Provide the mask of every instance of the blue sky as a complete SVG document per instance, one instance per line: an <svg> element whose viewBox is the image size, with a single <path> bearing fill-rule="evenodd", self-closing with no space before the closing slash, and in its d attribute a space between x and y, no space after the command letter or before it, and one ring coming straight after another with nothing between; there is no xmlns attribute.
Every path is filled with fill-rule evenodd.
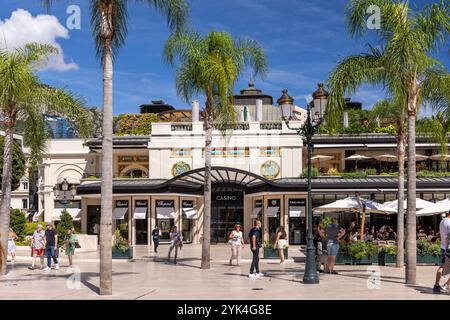
<svg viewBox="0 0 450 320"><path fill-rule="evenodd" d="M347 55L361 53L367 50L367 39L356 40L349 37L344 24L344 13L345 0L228 0L222 1L200 0L190 0L191 24L198 32L205 33L212 29L228 31L235 36L250 37L259 41L266 51L269 62L269 73L265 80L255 79L256 86L277 99L281 94L281 89L287 88L299 106L306 105L305 97L315 90L317 83L325 81L330 71L341 58ZM10 43L22 37L46 38L45 34L52 34L50 41L57 42L63 53L53 63L54 67L39 73L43 81L58 86L65 86L85 97L89 106L102 106L101 66L95 55L94 43L90 34L88 1L74 0L58 2L49 12L42 7L39 0L0 0L1 5L0 20L0 31L2 24L8 35L0 33L0 44L4 38ZM122 48L115 64L114 87L114 113L138 113L140 104L161 99L179 108L189 108L188 104L177 97L174 84L174 71L162 62L162 49L168 34L165 22L160 14L143 5L130 5L129 35L126 46ZM362 87L352 99L361 101L366 109L384 95L379 88ZM66 9L71 3L81 6L81 30L65 30L67 16ZM448 44L436 55L446 66L450 68ZM242 76L235 91L246 87L250 75L247 71ZM29 31L25 28L16 29L17 21L30 21ZM16 24L10 21L9 30L5 28L14 11L17 15ZM36 19L37 15L54 15L57 18ZM418 7L433 1L414 1ZM22 36L13 36L17 31ZM26 10L18 12L19 8Z"/></svg>

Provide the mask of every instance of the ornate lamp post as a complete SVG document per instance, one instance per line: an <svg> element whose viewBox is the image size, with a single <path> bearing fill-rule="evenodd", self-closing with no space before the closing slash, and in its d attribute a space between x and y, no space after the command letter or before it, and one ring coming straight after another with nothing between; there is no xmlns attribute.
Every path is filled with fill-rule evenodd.
<svg viewBox="0 0 450 320"><path fill-rule="evenodd" d="M54 194L55 199L59 202L64 205L64 211L66 211L68 205L71 199L74 199L76 195L76 189L74 185L72 185L69 189L69 184L66 178L65 177L63 181L60 185L58 185L53 188ZM71 198L69 200L68 194L70 191L70 196Z"/></svg>
<svg viewBox="0 0 450 320"><path fill-rule="evenodd" d="M277 101L281 109L282 114L282 118L285 122L288 128L295 131L301 136L307 147L307 183L308 197L307 201L308 211L307 236L307 247L305 271L303 281L306 284L319 284L319 279L316 268L315 253L315 248L313 243L312 222L313 217L312 212L312 198L311 175L311 160L313 149L312 139L314 135L318 130L323 121L328 99L328 93L324 88L324 84L319 84L317 90L312 94L313 100L307 105L307 117L303 126L298 128L290 127L289 122L293 118L294 104L294 99L288 95L288 89L282 90L283 94Z"/></svg>

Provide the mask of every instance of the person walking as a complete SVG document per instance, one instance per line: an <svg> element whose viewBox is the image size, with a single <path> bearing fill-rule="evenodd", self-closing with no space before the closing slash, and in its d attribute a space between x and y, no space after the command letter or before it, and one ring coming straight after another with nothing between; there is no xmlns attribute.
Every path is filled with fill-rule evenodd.
<svg viewBox="0 0 450 320"><path fill-rule="evenodd" d="M240 260L241 250L244 246L243 234L241 230L241 225L237 223L234 227L234 230L230 233L229 238L229 242L231 246L231 253L232 253L231 257L229 261L229 265L231 266L234 259L236 259L237 263L237 266L240 266Z"/></svg>
<svg viewBox="0 0 450 320"><path fill-rule="evenodd" d="M181 248L182 244L182 239L181 235L177 232L177 227L175 226L173 226L169 235L170 235L170 239L171 243L169 250L168 257L168 263L170 263L170 259L172 251L175 249L174 264L177 264L177 260L178 250Z"/></svg>
<svg viewBox="0 0 450 320"><path fill-rule="evenodd" d="M319 225L315 225L313 228L313 232L314 236L313 239L313 243L315 248L316 260L317 270L320 274L321 273L325 272L326 268L326 257L324 257L324 253L322 239L319 233L318 229L322 227L319 223ZM322 269L322 264L324 267L324 269Z"/></svg>
<svg viewBox="0 0 450 320"><path fill-rule="evenodd" d="M161 230L160 232L159 228L157 224L154 229L152 231L152 237L154 249L154 252L157 253L157 249L159 245L160 235L161 237Z"/></svg>
<svg viewBox="0 0 450 320"><path fill-rule="evenodd" d="M250 269L249 278L253 279L264 276L264 274L260 272L259 267L259 250L261 247L261 241L262 237L261 230L261 220L256 219L254 223L254 227L250 230L249 235L249 239L250 247L252 254L252 261Z"/></svg>
<svg viewBox="0 0 450 320"><path fill-rule="evenodd" d="M282 266L285 262L284 250L287 244L287 234L285 230L284 226L280 226L277 232L275 241L273 247L278 249L280 258L280 263Z"/></svg>
<svg viewBox="0 0 450 320"><path fill-rule="evenodd" d="M73 258L78 241L77 237L74 233L73 230L69 229L64 239L64 249L69 261L69 267L70 269L73 265Z"/></svg>
<svg viewBox="0 0 450 320"><path fill-rule="evenodd" d="M441 288L440 282L444 268L444 264L446 263L446 252L450 245L449 241L450 235L450 210L446 213L446 217L440 222L439 230L441 239L441 262L439 267L436 273L436 279L435 284L433 288L433 292L438 294L443 293L448 291L448 287L450 284L450 280L446 283L447 289Z"/></svg>
<svg viewBox="0 0 450 320"><path fill-rule="evenodd" d="M45 237L45 233L43 230L43 226L40 224L38 224L36 229L33 234L32 239L31 245L32 255L33 256L31 265L28 269L33 270L35 269L35 262L38 255L40 259L41 270L44 269L44 259Z"/></svg>
<svg viewBox="0 0 450 320"><path fill-rule="evenodd" d="M338 225L336 216L332 218L332 223L328 225L325 229L325 234L322 229L318 229L319 232L322 238L326 239L327 243L327 250L328 256L327 263L328 269L327 271L331 274L338 274L334 269L335 262L339 249L339 240L346 234L345 230Z"/></svg>
<svg viewBox="0 0 450 320"><path fill-rule="evenodd" d="M47 258L47 267L43 270L48 271L52 270L51 269L51 260L53 259L55 271L59 269L58 258L57 260L58 240L58 236L56 230L53 229L53 225L50 222L46 224L47 228L45 232L45 254Z"/></svg>
<svg viewBox="0 0 450 320"><path fill-rule="evenodd" d="M11 262L13 265L15 262L15 257L16 247L15 242L18 238L18 237L11 227L9 230L8 237L8 253L11 254L12 259Z"/></svg>

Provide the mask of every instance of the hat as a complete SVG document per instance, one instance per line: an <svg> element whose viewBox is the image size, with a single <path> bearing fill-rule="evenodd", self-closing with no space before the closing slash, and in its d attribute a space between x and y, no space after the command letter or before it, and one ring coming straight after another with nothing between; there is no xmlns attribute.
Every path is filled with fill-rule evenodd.
<svg viewBox="0 0 450 320"><path fill-rule="evenodd" d="M46 225L47 226L52 226L52 223L51 222L47 222Z"/></svg>

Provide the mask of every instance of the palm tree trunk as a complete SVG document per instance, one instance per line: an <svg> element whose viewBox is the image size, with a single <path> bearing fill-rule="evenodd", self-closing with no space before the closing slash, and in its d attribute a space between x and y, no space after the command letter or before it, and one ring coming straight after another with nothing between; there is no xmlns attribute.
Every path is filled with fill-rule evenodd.
<svg viewBox="0 0 450 320"><path fill-rule="evenodd" d="M6 264L7 258L7 248L10 218L11 193L12 185L11 187L12 159L13 135L13 127L15 120L7 116L4 122L5 129L4 152L2 185L2 189L0 211L0 274L4 276L7 272Z"/></svg>
<svg viewBox="0 0 450 320"><path fill-rule="evenodd" d="M407 106L408 114L408 172L407 207L406 230L406 284L416 284L416 257L417 255L416 242L416 164L415 127L417 104L417 95L413 93L408 94Z"/></svg>
<svg viewBox="0 0 450 320"><path fill-rule="evenodd" d="M397 246L396 267L401 269L404 265L404 220L405 216L404 209L404 183L405 177L404 173L405 157L405 144L404 127L403 129L404 121L404 112L401 112L400 121L398 128L398 145L397 149L398 155L398 170L399 174L398 179L398 204L397 227Z"/></svg>
<svg viewBox="0 0 450 320"><path fill-rule="evenodd" d="M201 269L210 269L210 260L211 222L211 151L212 135L213 119L211 107L211 104L208 100L206 104L205 121L205 171L204 194L204 206L203 229L202 254Z"/></svg>
<svg viewBox="0 0 450 320"><path fill-rule="evenodd" d="M103 67L103 130L102 153L102 171L101 194L100 247L100 295L112 295L112 218L113 172L113 163L112 159L113 149L112 142L113 134L112 130L113 124L112 110L113 106L113 68L111 43L107 42L104 46Z"/></svg>

